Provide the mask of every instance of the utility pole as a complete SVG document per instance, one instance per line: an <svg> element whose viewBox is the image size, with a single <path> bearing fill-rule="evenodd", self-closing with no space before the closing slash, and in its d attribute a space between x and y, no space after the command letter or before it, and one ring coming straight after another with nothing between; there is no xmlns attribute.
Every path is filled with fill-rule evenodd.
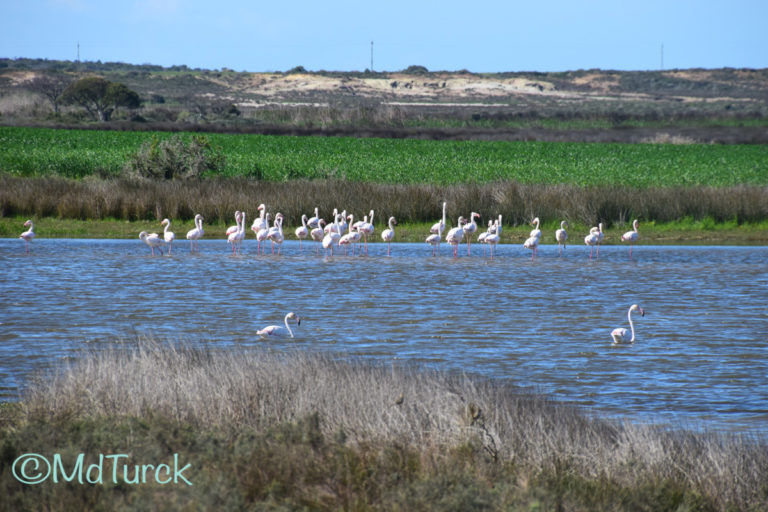
<svg viewBox="0 0 768 512"><path fill-rule="evenodd" d="M374 69L373 66L373 49L374 43L375 42L371 41L371 58L370 69L372 73Z"/></svg>
<svg viewBox="0 0 768 512"><path fill-rule="evenodd" d="M661 70L664 70L664 45L662 41L661 48Z"/></svg>
<svg viewBox="0 0 768 512"><path fill-rule="evenodd" d="M77 45L77 61L79 64L80 58L80 44L78 40Z"/></svg>

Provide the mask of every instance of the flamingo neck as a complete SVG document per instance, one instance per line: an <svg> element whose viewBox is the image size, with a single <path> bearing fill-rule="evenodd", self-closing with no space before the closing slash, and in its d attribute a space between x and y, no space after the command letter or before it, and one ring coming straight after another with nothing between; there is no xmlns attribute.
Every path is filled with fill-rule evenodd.
<svg viewBox="0 0 768 512"><path fill-rule="evenodd" d="M291 338L294 338L294 336L291 328L290 327L288 320L290 315L286 315L284 319L284 323L287 330L288 331Z"/></svg>
<svg viewBox="0 0 768 512"><path fill-rule="evenodd" d="M634 342L635 338L635 334L634 327L631 315L631 309L628 313L628 318L630 326L631 333L631 337L630 342Z"/></svg>

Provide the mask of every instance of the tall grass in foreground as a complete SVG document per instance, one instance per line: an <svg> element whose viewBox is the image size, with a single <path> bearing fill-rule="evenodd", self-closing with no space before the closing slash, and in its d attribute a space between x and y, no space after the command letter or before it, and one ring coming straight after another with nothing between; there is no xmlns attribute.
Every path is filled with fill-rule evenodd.
<svg viewBox="0 0 768 512"><path fill-rule="evenodd" d="M447 200L449 220L454 225L459 215L469 216L470 211L480 212L485 220L494 219L501 214L506 225L528 224L537 215L544 223L565 220L590 226L602 221L608 227L638 218L645 222L671 222L689 218L693 220L711 219L717 222L753 223L768 220L768 186L746 185L723 187L696 186L640 189L627 186L528 185L511 181L482 184L438 185L399 185L331 180L296 180L288 182L269 182L237 178L194 181L139 181L124 179L105 180L97 179L74 180L56 177L22 178L0 174L0 216L52 217L74 219L161 220L166 217L187 222L200 212L208 224L230 222L235 210L245 210L252 220L260 203L265 203L268 211L284 213L286 226L300 225L301 214L312 214L316 206L330 223L332 209L346 210L359 218L373 208L377 213L376 222L385 224L389 216L395 216L400 223L436 222L441 215L442 202Z"/></svg>
<svg viewBox="0 0 768 512"><path fill-rule="evenodd" d="M270 461L253 459L249 462L262 477L272 469L263 466L276 463L294 479L306 478L306 460L295 460L297 467L285 468L301 445L310 443L312 457L332 458L328 472L349 475L363 470L356 496L363 502L338 508L364 508L365 500L384 500L383 487L399 503L404 497L395 491L423 472L459 473L486 491L473 497L493 500L496 508L520 507L521 494L531 503L530 487L540 486L559 497L552 506L578 510L640 509L755 510L768 508L768 450L762 441L735 436L679 431L594 418L575 408L494 381L398 365L375 365L298 352L282 353L240 350L219 351L164 345L148 341L91 354L77 363L31 385L22 403L26 419L39 425L81 421L85 418L135 417L190 426L196 432L222 431L225 437L238 439L242 431L269 438L284 425L305 425L299 437L281 434L283 452ZM253 483L250 496L262 496L265 486L284 481L276 475ZM324 493L323 488L311 488L310 494ZM489 495L485 485L498 489ZM400 461L391 468L391 456ZM435 500L441 491L435 487Z"/></svg>

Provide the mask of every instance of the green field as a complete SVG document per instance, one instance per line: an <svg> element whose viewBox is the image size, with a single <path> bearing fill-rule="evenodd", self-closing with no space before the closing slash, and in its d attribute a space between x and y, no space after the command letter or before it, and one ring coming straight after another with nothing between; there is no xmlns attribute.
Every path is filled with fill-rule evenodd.
<svg viewBox="0 0 768 512"><path fill-rule="evenodd" d="M500 180L512 180L526 184L619 185L639 187L766 185L768 181L768 147L756 145L716 145L624 144L545 142L437 141L402 139L273 136L238 134L206 134L207 139L227 157L223 176L242 176L270 181L327 178L398 184L440 184L485 183ZM146 141L171 137L171 133L0 127L0 171L17 176L58 175L73 178L118 175L129 158Z"/></svg>

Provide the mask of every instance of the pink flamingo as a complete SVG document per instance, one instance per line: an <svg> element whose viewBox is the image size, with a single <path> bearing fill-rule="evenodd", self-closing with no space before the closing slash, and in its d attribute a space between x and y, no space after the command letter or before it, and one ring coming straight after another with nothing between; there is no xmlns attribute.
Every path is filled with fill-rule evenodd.
<svg viewBox="0 0 768 512"><path fill-rule="evenodd" d="M466 223L463 230L467 236L467 250L468 248L467 254L469 257L470 253L471 237L477 229L477 224L474 219L476 218L480 218L480 214L475 212L471 212L470 219L469 223Z"/></svg>
<svg viewBox="0 0 768 512"><path fill-rule="evenodd" d="M500 240L500 235L501 229L500 224L500 220L496 220L494 224L492 231L487 233L487 235L483 241L490 246L490 258L493 259L494 257L494 250L496 245Z"/></svg>
<svg viewBox="0 0 768 512"><path fill-rule="evenodd" d="M284 319L284 323L285 327L276 325L269 325L257 331L257 335L263 338L269 337L288 338L295 338L288 322L290 320L295 319L298 327L300 325L301 319L298 315L293 312L289 312Z"/></svg>
<svg viewBox="0 0 768 512"><path fill-rule="evenodd" d="M258 244L257 249L257 254L262 254L262 242L264 242L268 239L269 227L270 213L266 213L265 224L257 233L256 236Z"/></svg>
<svg viewBox="0 0 768 512"><path fill-rule="evenodd" d="M307 225L307 216L304 214L302 214L302 226L295 229L295 236L299 239L300 245L300 252L301 250L302 240L308 236L309 232Z"/></svg>
<svg viewBox="0 0 768 512"><path fill-rule="evenodd" d="M338 246L345 245L351 245L353 249L353 257L355 254L355 244L359 243L361 236L360 231L352 227L354 217L352 213L348 216L350 228L350 232L342 236L341 236L338 242ZM346 254L346 246L345 248L345 256Z"/></svg>
<svg viewBox="0 0 768 512"><path fill-rule="evenodd" d="M556 240L559 245L559 255L562 256L562 251L566 244L568 236L566 229L569 226L566 220L562 221L561 220L560 229L556 230L555 235Z"/></svg>
<svg viewBox="0 0 768 512"><path fill-rule="evenodd" d="M165 226L164 229L164 239L167 244L169 244L169 256L172 251L172 244L175 239L175 233L169 230L171 224L169 219L165 218L161 223L161 226Z"/></svg>
<svg viewBox="0 0 768 512"><path fill-rule="evenodd" d="M592 227L589 234L585 237L584 241L586 245L590 246L590 261L593 255L594 247L599 244L599 227ZM598 258L599 256L599 249L598 251Z"/></svg>
<svg viewBox="0 0 768 512"><path fill-rule="evenodd" d="M637 242L639 235L638 230L639 224L637 218L633 222L633 230L625 233L621 236L621 241L630 241L630 250L629 254L630 260L632 257L632 250L633 244Z"/></svg>
<svg viewBox="0 0 768 512"><path fill-rule="evenodd" d="M331 254L333 257L333 246L338 243L340 238L338 222L339 214L334 215L334 222L335 228L328 231L325 235L322 241L322 244L325 250L325 254L327 258L328 249L331 248Z"/></svg>
<svg viewBox="0 0 768 512"><path fill-rule="evenodd" d="M464 225L466 221L462 215L458 219L458 226L453 228L449 230L446 236L446 240L449 244L453 245L454 251L454 258L458 257L457 256L458 245L462 241L464 234Z"/></svg>
<svg viewBox="0 0 768 512"><path fill-rule="evenodd" d="M239 254L242 240L245 238L245 229L246 213L242 211L240 217L240 222L236 231L229 234L228 237L228 243L231 243L232 245L233 254Z"/></svg>
<svg viewBox="0 0 768 512"><path fill-rule="evenodd" d="M633 304L629 309L627 314L631 332L631 339L626 339L629 333L626 328L617 328L612 331L611 334L614 343L624 343L622 342L634 343L635 339L635 331L631 315L633 311L637 311L644 317L645 313L643 309L636 304Z"/></svg>
<svg viewBox="0 0 768 512"><path fill-rule="evenodd" d="M157 247L162 256L163 252L161 246L166 242L155 233L148 234L146 231L142 231L139 235L139 238L149 246L152 250L152 254L154 257L154 248Z"/></svg>
<svg viewBox="0 0 768 512"><path fill-rule="evenodd" d="M535 224L535 228L530 232L529 237L524 243L522 247L532 250L532 262L536 254L537 256L538 247L542 233L540 229L539 230L540 221L538 217L535 217L531 224Z"/></svg>
<svg viewBox="0 0 768 512"><path fill-rule="evenodd" d="M269 230L268 237L271 241L272 247L272 252L274 255L274 245L277 244L278 246L278 255L280 255L281 245L284 240L283 228L282 227L284 218L281 213L277 213L275 219L275 227Z"/></svg>
<svg viewBox="0 0 768 512"><path fill-rule="evenodd" d="M395 234L394 227L397 223L395 217L390 217L388 223L388 228L383 231L381 235L383 241L387 243L387 255L390 256L390 245L393 239Z"/></svg>
<svg viewBox="0 0 768 512"><path fill-rule="evenodd" d="M310 235L315 243L316 251L316 255L319 255L319 246L320 246L324 236L323 226L325 225L325 221L323 219L319 219L316 227L311 230Z"/></svg>
<svg viewBox="0 0 768 512"><path fill-rule="evenodd" d="M446 207L447 203L443 201L442 208L442 219L438 222L432 225L430 229L430 236L427 237L426 242L433 246L433 256L437 255L436 254L436 250L439 254L439 247L446 225Z"/></svg>
<svg viewBox="0 0 768 512"><path fill-rule="evenodd" d="M263 203L258 206L257 210L260 212L259 217L256 217L253 222L251 228L252 231L256 236L260 230L269 227L266 219L265 218L265 206Z"/></svg>
<svg viewBox="0 0 768 512"><path fill-rule="evenodd" d="M319 226L320 219L318 215L319 209L315 206L314 212L314 216L310 218L307 222L307 224L308 228L313 229Z"/></svg>
<svg viewBox="0 0 768 512"><path fill-rule="evenodd" d="M194 252L197 248L197 241L203 237L204 231L202 226L203 218L201 214L196 214L194 220L195 224L195 228L187 232L186 237L190 242L190 252Z"/></svg>
<svg viewBox="0 0 768 512"><path fill-rule="evenodd" d="M236 224L233 226L228 227L225 233L225 234L228 238L232 233L236 233L239 229L240 224L241 216L242 215L240 211L236 211L235 214L235 218Z"/></svg>
<svg viewBox="0 0 768 512"><path fill-rule="evenodd" d="M33 240L36 235L34 232L34 225L31 219L24 222L24 227L28 227L27 230L20 234L19 238L25 240L25 248L27 253L29 253L29 242Z"/></svg>

